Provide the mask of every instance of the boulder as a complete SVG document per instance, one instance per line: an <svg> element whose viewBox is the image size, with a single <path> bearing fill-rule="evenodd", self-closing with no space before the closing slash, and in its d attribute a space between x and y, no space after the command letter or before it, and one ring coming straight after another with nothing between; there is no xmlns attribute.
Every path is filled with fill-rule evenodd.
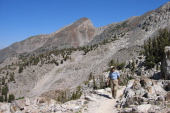
<svg viewBox="0 0 170 113"><path fill-rule="evenodd" d="M155 94L155 91L153 87L150 86L146 88L148 92L148 93L153 94Z"/></svg>
<svg viewBox="0 0 170 113"><path fill-rule="evenodd" d="M30 99L27 97L25 97L25 106L29 106L30 104Z"/></svg>
<svg viewBox="0 0 170 113"><path fill-rule="evenodd" d="M152 85L153 84L151 79L141 79L140 82L141 86L147 88L147 87L151 87Z"/></svg>
<svg viewBox="0 0 170 113"><path fill-rule="evenodd" d="M85 99L89 101L97 101L97 99L93 97L89 96L86 96Z"/></svg>
<svg viewBox="0 0 170 113"><path fill-rule="evenodd" d="M127 84L127 87L131 88L133 86L134 80L134 79L130 80L129 80Z"/></svg>
<svg viewBox="0 0 170 113"><path fill-rule="evenodd" d="M166 80L170 80L170 46L166 46L164 50L165 55L164 56L162 61L161 62L162 66L161 64L161 73L162 77L166 79Z"/></svg>
<svg viewBox="0 0 170 113"><path fill-rule="evenodd" d="M159 113L161 109L159 106L153 106L147 111L150 113ZM164 113L164 112L163 111L163 113Z"/></svg>
<svg viewBox="0 0 170 113"><path fill-rule="evenodd" d="M105 92L104 89L98 89L100 90L95 90L95 93L98 94L103 94Z"/></svg>
<svg viewBox="0 0 170 113"><path fill-rule="evenodd" d="M132 97L135 95L135 91L134 93L133 89L127 88L126 87L125 91L124 95L125 93L125 98Z"/></svg>
<svg viewBox="0 0 170 113"><path fill-rule="evenodd" d="M156 93L162 92L160 93L167 92L159 85L154 85L153 87Z"/></svg>
<svg viewBox="0 0 170 113"><path fill-rule="evenodd" d="M110 92L111 94L111 88L105 88L106 92Z"/></svg>
<svg viewBox="0 0 170 113"><path fill-rule="evenodd" d="M164 102L165 101L165 97L161 95L162 96L158 96L156 100L159 101L163 101Z"/></svg>
<svg viewBox="0 0 170 113"><path fill-rule="evenodd" d="M151 108L151 104L146 104L142 105L139 105L132 108L132 111L139 112L146 112Z"/></svg>
<svg viewBox="0 0 170 113"><path fill-rule="evenodd" d="M136 90L140 90L141 86L140 81L139 79L135 79L133 83L132 89Z"/></svg>
<svg viewBox="0 0 170 113"><path fill-rule="evenodd" d="M135 95L142 96L143 96L147 93L146 92L143 88L141 88L135 91Z"/></svg>
<svg viewBox="0 0 170 113"><path fill-rule="evenodd" d="M169 91L166 95L166 101L170 101L170 93Z"/></svg>
<svg viewBox="0 0 170 113"><path fill-rule="evenodd" d="M25 104L25 99L20 99L22 100L15 100L14 103L20 110L24 110Z"/></svg>

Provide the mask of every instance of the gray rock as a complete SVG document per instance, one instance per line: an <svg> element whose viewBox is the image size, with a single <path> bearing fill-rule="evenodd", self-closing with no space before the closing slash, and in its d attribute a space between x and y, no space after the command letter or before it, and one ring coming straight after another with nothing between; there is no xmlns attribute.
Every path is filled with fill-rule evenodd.
<svg viewBox="0 0 170 113"><path fill-rule="evenodd" d="M135 93L133 89L127 88L125 90L125 98L132 97L136 94Z"/></svg>
<svg viewBox="0 0 170 113"><path fill-rule="evenodd" d="M142 96L139 100L141 101L139 102L148 102L148 99L143 97Z"/></svg>
<svg viewBox="0 0 170 113"><path fill-rule="evenodd" d="M142 96L147 93L146 92L143 88L139 88L141 89L135 91L135 95Z"/></svg>
<svg viewBox="0 0 170 113"><path fill-rule="evenodd" d="M146 87L151 87L152 85L153 84L151 79L141 79L140 82L142 87L148 88Z"/></svg>
<svg viewBox="0 0 170 113"><path fill-rule="evenodd" d="M169 91L166 95L166 101L170 101L170 93Z"/></svg>
<svg viewBox="0 0 170 113"><path fill-rule="evenodd" d="M131 88L133 86L134 80L129 80L127 84L127 87Z"/></svg>
<svg viewBox="0 0 170 113"><path fill-rule="evenodd" d="M158 96L156 100L159 101L165 101L165 97L163 96L159 96L159 98Z"/></svg>
<svg viewBox="0 0 170 113"><path fill-rule="evenodd" d="M148 111L149 113L153 113L160 112L161 108L162 107L156 106L152 106Z"/></svg>
<svg viewBox="0 0 170 113"><path fill-rule="evenodd" d="M25 100L23 99L19 100L15 100L14 102L15 104L20 110L24 110L25 104Z"/></svg>
<svg viewBox="0 0 170 113"><path fill-rule="evenodd" d="M141 86L140 81L139 79L135 79L132 87L134 91L135 90L140 90Z"/></svg>
<svg viewBox="0 0 170 113"><path fill-rule="evenodd" d="M155 105L155 100L151 99L150 99L148 103L152 105Z"/></svg>
<svg viewBox="0 0 170 113"><path fill-rule="evenodd" d="M25 106L29 106L30 104L30 99L27 97L25 97Z"/></svg>
<svg viewBox="0 0 170 113"><path fill-rule="evenodd" d="M139 105L132 108L132 111L139 112L146 112L151 108L151 104L147 104L143 105Z"/></svg>
<svg viewBox="0 0 170 113"><path fill-rule="evenodd" d="M0 112L3 113L10 113L10 105L7 103L0 103Z"/></svg>
<svg viewBox="0 0 170 113"><path fill-rule="evenodd" d="M85 99L89 101L97 101L97 99L93 97L89 96L86 96Z"/></svg>

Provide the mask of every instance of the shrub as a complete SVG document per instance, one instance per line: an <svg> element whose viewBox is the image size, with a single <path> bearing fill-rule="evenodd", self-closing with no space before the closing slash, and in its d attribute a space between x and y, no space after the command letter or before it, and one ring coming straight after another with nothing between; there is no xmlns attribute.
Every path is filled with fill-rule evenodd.
<svg viewBox="0 0 170 113"><path fill-rule="evenodd" d="M10 76L9 81L15 81L14 74L15 73L10 73Z"/></svg>
<svg viewBox="0 0 170 113"><path fill-rule="evenodd" d="M6 95L8 92L9 91L7 85L6 85L2 87L2 95Z"/></svg>
<svg viewBox="0 0 170 113"><path fill-rule="evenodd" d="M23 65L19 65L19 68L18 73L22 73L23 71Z"/></svg>
<svg viewBox="0 0 170 113"><path fill-rule="evenodd" d="M74 100L80 98L82 94L81 90L81 86L79 86L76 88L76 92L73 92L71 99L72 100Z"/></svg>
<svg viewBox="0 0 170 113"><path fill-rule="evenodd" d="M119 63L121 64L117 64L117 66L116 66L118 70L122 70L125 66L125 63Z"/></svg>
<svg viewBox="0 0 170 113"><path fill-rule="evenodd" d="M8 102L13 102L11 101L15 100L15 96L13 94L9 94Z"/></svg>
<svg viewBox="0 0 170 113"><path fill-rule="evenodd" d="M3 96L0 96L0 102L3 102L4 101Z"/></svg>

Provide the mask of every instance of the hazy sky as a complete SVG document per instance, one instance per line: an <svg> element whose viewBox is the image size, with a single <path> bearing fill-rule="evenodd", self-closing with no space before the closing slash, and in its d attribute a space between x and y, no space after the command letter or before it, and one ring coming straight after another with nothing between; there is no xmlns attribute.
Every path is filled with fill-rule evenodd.
<svg viewBox="0 0 170 113"><path fill-rule="evenodd" d="M170 0L0 0L0 49L4 48L12 44L12 43L21 41L31 36L42 34L48 34L54 32L62 27L72 23L77 20L83 17L86 17L90 19L95 27L100 27L115 22L119 22L127 19L133 16L140 16L148 11L153 10L161 6Z"/></svg>

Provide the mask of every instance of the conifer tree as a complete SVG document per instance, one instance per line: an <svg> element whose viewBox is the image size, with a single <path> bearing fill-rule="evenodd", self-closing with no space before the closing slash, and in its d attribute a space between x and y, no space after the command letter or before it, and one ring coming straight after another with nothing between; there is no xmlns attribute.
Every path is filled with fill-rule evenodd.
<svg viewBox="0 0 170 113"><path fill-rule="evenodd" d="M154 37L153 39L149 38L148 40L144 42L144 48L146 57L145 60L145 65L149 70L149 68L153 68L155 65L156 64L162 60L164 54L164 50L165 46L170 46L170 31L169 31L166 29L160 29L159 31L159 35Z"/></svg>

